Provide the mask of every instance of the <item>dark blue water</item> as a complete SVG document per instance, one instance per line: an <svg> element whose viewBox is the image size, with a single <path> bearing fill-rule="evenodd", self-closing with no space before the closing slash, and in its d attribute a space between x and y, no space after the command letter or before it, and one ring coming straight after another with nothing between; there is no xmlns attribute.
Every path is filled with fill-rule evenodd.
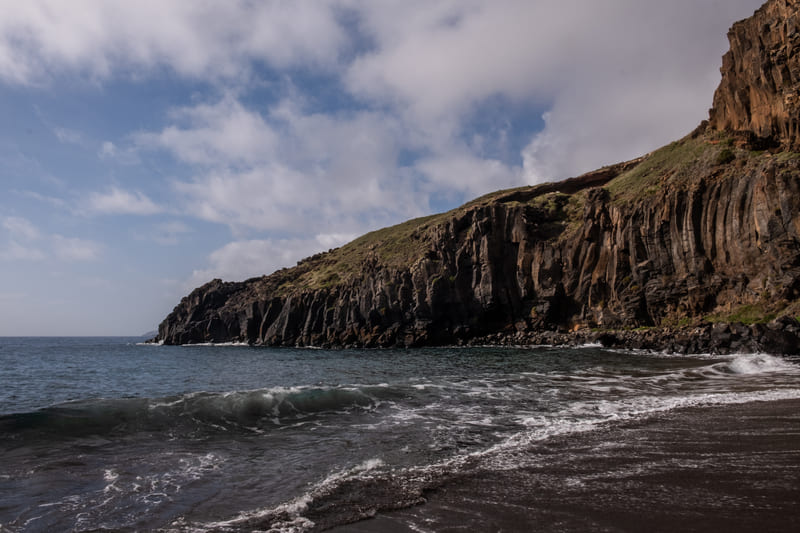
<svg viewBox="0 0 800 533"><path fill-rule="evenodd" d="M241 346L198 346L176 347L142 345L134 338L0 338L0 531L246 531L251 530L304 531L346 523L381 510L401 508L421 502L427 492L459 476L479 471L502 472L528 465L531 447L567 436L597 434L609 427L687 408L711 408L800 398L800 367L796 360L765 355L679 356L610 351L599 348L450 348L406 350L329 350L256 348Z"/></svg>

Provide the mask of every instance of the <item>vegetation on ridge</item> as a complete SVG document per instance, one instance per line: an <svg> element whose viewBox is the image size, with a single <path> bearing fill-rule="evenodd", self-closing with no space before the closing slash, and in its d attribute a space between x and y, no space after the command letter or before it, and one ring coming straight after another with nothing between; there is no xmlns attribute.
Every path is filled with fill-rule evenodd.
<svg viewBox="0 0 800 533"><path fill-rule="evenodd" d="M369 232L338 248L312 256L298 262L299 275L292 279L287 279L279 286L277 295L284 295L295 290L310 290L324 288L331 288L344 283L360 273L364 265L372 261L385 266L399 266L408 263L420 254L428 244L426 231L430 226L435 225L446 219L449 213L442 213L414 219L392 226Z"/></svg>
<svg viewBox="0 0 800 533"><path fill-rule="evenodd" d="M584 187L573 193L560 192L559 182L500 190L486 194L450 211L414 219L367 233L338 248L309 257L299 262L292 276L284 276L276 290L276 296L284 296L297 290L331 289L355 279L361 275L365 266L370 265L383 268L397 268L408 267L427 253L432 245L430 231L457 217L466 215L470 210L486 207L498 202L508 205L527 205L539 210L544 220L550 220L562 239L568 237L582 226L586 194ZM736 146L734 137L723 132L696 132L648 154L642 161L605 183L614 204L624 204L651 197L668 189L688 187L696 176L711 173L717 166L722 170L731 165L743 166L761 157L773 157L768 152L747 150L746 146ZM783 152L774 156L782 160L800 156L796 154ZM604 167L594 172L599 172L612 167Z"/></svg>
<svg viewBox="0 0 800 533"><path fill-rule="evenodd" d="M734 138L727 134L719 132L689 135L654 151L641 163L634 168L622 174L610 182L607 187L615 203L625 203L652 196L668 187L681 188L692 182L695 176L708 173L713 167L729 165L738 158L749 159L754 153L742 148L733 148Z"/></svg>

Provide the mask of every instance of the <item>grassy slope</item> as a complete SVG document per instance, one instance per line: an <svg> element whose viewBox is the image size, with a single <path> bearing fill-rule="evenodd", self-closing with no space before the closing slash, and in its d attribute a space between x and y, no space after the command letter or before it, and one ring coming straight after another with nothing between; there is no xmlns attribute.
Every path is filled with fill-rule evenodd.
<svg viewBox="0 0 800 533"><path fill-rule="evenodd" d="M616 203L632 202L652 196L666 188L682 188L690 185L697 176L707 176L730 165L743 165L752 161L754 157L763 154L742 148L735 148L735 139L722 133L713 133L694 137L690 135L656 150L641 164L611 181L606 187Z"/></svg>
<svg viewBox="0 0 800 533"><path fill-rule="evenodd" d="M285 295L298 290L310 290L334 287L347 282L359 273L367 262L374 261L386 267L407 267L423 255L430 245L429 234L430 228L443 224L454 217L499 201L509 204L528 204L541 209L551 217L565 222L568 228L578 227L583 211L584 191L570 195L551 191L537 194L537 190L543 186L525 186L517 188L496 191L482 196L448 212L413 219L397 225L370 232L339 248L309 257L299 262L297 267L279 272L272 276L276 295ZM676 165L684 164L687 158L702 153L702 148L693 144L687 149L680 141L654 152L648 160L613 180L608 187L613 196L621 200L632 199L645 192L658 181L658 177ZM523 193L526 197L524 201L508 200L515 193Z"/></svg>
<svg viewBox="0 0 800 533"><path fill-rule="evenodd" d="M277 286L277 295L284 295L297 290L310 290L334 287L345 283L360 273L364 265L372 261L384 267L397 268L408 267L425 254L431 245L430 230L446 223L454 217L465 215L471 210L489 205L512 192L531 192L535 195L526 202L503 202L509 204L523 203L538 207L554 218L563 220L566 215L577 220L582 211L582 201L577 198L570 201L571 196L553 192L535 196L536 186L527 186L493 192L447 212L409 220L400 224L370 232L336 249L309 257L299 262L295 268L296 276L288 276Z"/></svg>

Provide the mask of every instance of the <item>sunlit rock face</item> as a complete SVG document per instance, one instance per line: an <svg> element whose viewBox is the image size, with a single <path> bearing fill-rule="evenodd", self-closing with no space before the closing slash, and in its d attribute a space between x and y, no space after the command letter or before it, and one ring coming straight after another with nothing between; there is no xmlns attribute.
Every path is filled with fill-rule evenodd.
<svg viewBox="0 0 800 533"><path fill-rule="evenodd" d="M795 150L800 146L800 7L799 0L770 0L751 17L733 25L728 34L731 49L723 56L722 81L715 94L711 114L711 124L715 129L751 133L758 139Z"/></svg>

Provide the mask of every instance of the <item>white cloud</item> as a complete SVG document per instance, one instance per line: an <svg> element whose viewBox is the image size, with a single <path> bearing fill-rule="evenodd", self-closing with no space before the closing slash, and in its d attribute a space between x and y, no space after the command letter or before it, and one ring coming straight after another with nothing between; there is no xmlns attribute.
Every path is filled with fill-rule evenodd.
<svg viewBox="0 0 800 533"><path fill-rule="evenodd" d="M717 70L725 44L725 31L733 20L749 15L762 0L678 0L671 2L556 0L411 0L380 2L364 0L321 0L316 2L242 1L201 3L143 0L136 2L34 0L0 4L0 77L11 83L46 83L50 75L65 72L102 80L117 75L151 75L166 67L182 76L218 80L230 91L220 102L179 109L165 128L133 137L139 146L163 146L185 163L214 168L200 173L181 190L193 196L209 219L268 228L279 213L268 202L252 216L233 214L226 193L220 205L199 191L205 185L231 184L233 189L259 184L285 194L275 181L294 180L308 192L336 198L332 205L347 209L353 194L332 195L325 182L341 186L346 167L369 174L358 177L365 204L401 194L398 200L427 203L416 191L420 177L435 185L451 185L461 193L484 193L499 181L509 185L560 178L645 152L686 132L703 119L719 76ZM363 106L349 116L308 114L293 108L249 109L236 97L261 62L279 70L303 68L340 76L344 86ZM459 140L472 135L467 121L477 107L497 96L520 108L547 111L544 132L530 126L528 147L504 160L488 157ZM387 151L412 148L428 151L423 165L402 165ZM442 171L458 161L467 181L444 177ZM106 158L119 150L113 143L103 143L99 154ZM328 147L332 144L356 157L338 156ZM518 158L524 160L524 173L515 167ZM363 161L356 149L375 159Z"/></svg>
<svg viewBox="0 0 800 533"><path fill-rule="evenodd" d="M433 190L456 191L465 191L472 196L477 196L489 191L521 185L521 169L511 167L498 160L479 158L466 151L458 151L454 150L450 153L446 153L423 159L418 164L418 168L430 180Z"/></svg>
<svg viewBox="0 0 800 533"><path fill-rule="evenodd" d="M322 233L306 239L273 239L234 241L216 250L209 255L207 268L193 271L192 275L185 285L186 289L194 288L216 278L227 280L240 280L272 273L281 268L293 266L296 262L313 254L343 245L355 238L357 234Z"/></svg>
<svg viewBox="0 0 800 533"><path fill-rule="evenodd" d="M117 152L117 148L113 142L109 141L104 141L101 145L100 149L98 153L99 157L103 158L114 157Z"/></svg>
<svg viewBox="0 0 800 533"><path fill-rule="evenodd" d="M302 225L307 221L306 212L311 206L318 205L320 187L309 177L279 164L262 166L238 172L227 168L198 175L192 182L175 183L176 191L184 197L186 203L185 212L203 219L231 226L234 230L249 228L260 230L286 229Z"/></svg>
<svg viewBox="0 0 800 533"><path fill-rule="evenodd" d="M298 101L286 99L260 113L228 95L216 102L178 110L172 117L186 124L179 126L168 126L159 132L138 134L135 141L143 148L162 148L197 171L191 180L174 182L174 188L184 200L186 213L206 220L227 224L238 232L243 229L268 230L283 229L298 233L318 232L323 226L329 232L351 232L365 228L364 219L383 224L427 212L426 198L409 188L408 170L398 166L399 153L410 142L402 130L403 125L389 115L367 111L330 115L307 112Z"/></svg>
<svg viewBox="0 0 800 533"><path fill-rule="evenodd" d="M39 261L45 259L46 255L38 246L31 245L31 241L37 241L42 239L42 232L26 218L14 216L9 216L2 219L2 227L5 231L6 235L6 242L0 249L0 259L7 261ZM19 243L24 240L24 244Z"/></svg>
<svg viewBox="0 0 800 533"><path fill-rule="evenodd" d="M51 237L54 255L57 259L69 262L84 261L93 261L99 258L101 249L101 245L93 241L77 238L71 238L56 234Z"/></svg>
<svg viewBox="0 0 800 533"><path fill-rule="evenodd" d="M547 41L552 25L566 26L567 22L549 16L549 2L510 1L496 0L491 2L463 1L428 2L423 0L385 4L366 2L362 3L364 28L378 43L373 52L362 56L352 64L346 78L352 91L380 100L390 96L408 105L418 118L440 119L490 95L501 92L524 98L530 97L534 79L553 79L549 71L559 59L558 46L567 36L555 41ZM590 6L583 2L577 11L570 13L570 23L575 24L568 33L569 39L579 37L574 30L580 28L581 13Z"/></svg>
<svg viewBox="0 0 800 533"><path fill-rule="evenodd" d="M315 241L324 248L327 249L336 248L353 240L359 235L355 233L323 233L315 236Z"/></svg>
<svg viewBox="0 0 800 533"><path fill-rule="evenodd" d="M56 259L69 262L82 261L92 261L99 258L102 247L99 243L81 238L68 237L58 234L44 234L27 219L20 217L5 217L2 221L2 226L6 231L5 245L0 246L0 259L7 261L39 261L52 257ZM27 242L21 244L21 239Z"/></svg>
<svg viewBox="0 0 800 533"><path fill-rule="evenodd" d="M661 32L653 30L657 35L649 39L642 35L632 35L646 49L640 58L628 52L615 67L616 76L596 74L575 77L575 85L561 90L544 116L545 128L534 136L522 153L526 180L532 182L565 178L608 164L636 157L687 134L706 117L714 89L719 82L718 70L704 67L721 62L713 46L697 44L697 51L686 51L684 57L692 57L695 62L681 60L680 54L666 56L659 47L668 37Z"/></svg>
<svg viewBox="0 0 800 533"><path fill-rule="evenodd" d="M63 72L78 72L92 79L105 79L117 73L124 74L166 66L184 76L234 78L246 75L252 61L262 61L281 68L299 65L333 66L346 43L345 31L337 22L336 2L323 1L309 2L251 2L244 0L225 2L165 2L158 0L139 0L135 2L110 2L103 0L29 0L25 2L0 2L0 77L11 83L34 84L47 83L53 75Z"/></svg>
<svg viewBox="0 0 800 533"><path fill-rule="evenodd" d="M209 255L207 268L193 271L191 278L187 282L186 288L192 288L205 283L215 278L221 278L227 280L240 280L271 273L281 268L292 266L299 260L320 251L320 241L315 238L309 239L275 239L234 241L216 250Z"/></svg>
<svg viewBox="0 0 800 533"><path fill-rule="evenodd" d="M129 192L113 186L107 193L92 193L88 199L88 207L91 212L106 214L119 214L150 215L159 213L164 210L144 194L140 192Z"/></svg>
<svg viewBox="0 0 800 533"><path fill-rule="evenodd" d="M268 161L274 153L277 142L276 134L258 113L247 110L231 95L227 95L215 104L202 104L192 107L175 110L171 114L176 121L186 123L184 127L172 125L157 133L139 133L133 137L139 145L147 147L162 147L171 151L180 159L188 163L213 166L218 164L227 165L248 165Z"/></svg>
<svg viewBox="0 0 800 533"><path fill-rule="evenodd" d="M46 254L38 248L19 244L19 243L11 239L3 249L0 249L0 259L11 261L15 261L19 260L26 261L39 261L46 258Z"/></svg>
<svg viewBox="0 0 800 533"><path fill-rule="evenodd" d="M135 145L127 143L127 145L119 146L113 142L107 140L102 142L97 150L97 157L102 160L123 165L130 166L140 165L142 163ZM133 133L133 138L137 135Z"/></svg>
<svg viewBox="0 0 800 533"><path fill-rule="evenodd" d="M163 246L168 246L177 245L180 241L180 236L194 231L187 225L180 221L171 221L155 225L149 235L135 235L139 240L151 240L156 243Z"/></svg>
<svg viewBox="0 0 800 533"><path fill-rule="evenodd" d="M60 142L67 144L75 144L79 145L83 143L83 135L78 131L67 128L60 127L56 127L52 129L54 134Z"/></svg>
<svg viewBox="0 0 800 533"><path fill-rule="evenodd" d="M11 192L13 192L25 198L29 198L58 208L67 209L68 207L67 202L61 198L43 195L34 191L18 191L16 190Z"/></svg>
<svg viewBox="0 0 800 533"><path fill-rule="evenodd" d="M410 0L403 2L360 2L362 31L374 38L375 47L350 64L344 78L352 93L392 106L436 142L446 144L449 137L463 132L464 121L474 107L499 95L515 105L549 111L544 132L531 131L532 143L524 152L526 181L558 179L611 162L641 154L690 131L705 115L719 77L720 56L726 50L725 33L732 21L750 15L762 0L643 2L639 0L611 0L597 3L580 0L542 0L444 1Z"/></svg>
<svg viewBox="0 0 800 533"><path fill-rule="evenodd" d="M4 218L2 222L2 226L9 234L13 238L21 238L27 240L35 240L41 238L41 233L28 219L21 217L10 216Z"/></svg>

